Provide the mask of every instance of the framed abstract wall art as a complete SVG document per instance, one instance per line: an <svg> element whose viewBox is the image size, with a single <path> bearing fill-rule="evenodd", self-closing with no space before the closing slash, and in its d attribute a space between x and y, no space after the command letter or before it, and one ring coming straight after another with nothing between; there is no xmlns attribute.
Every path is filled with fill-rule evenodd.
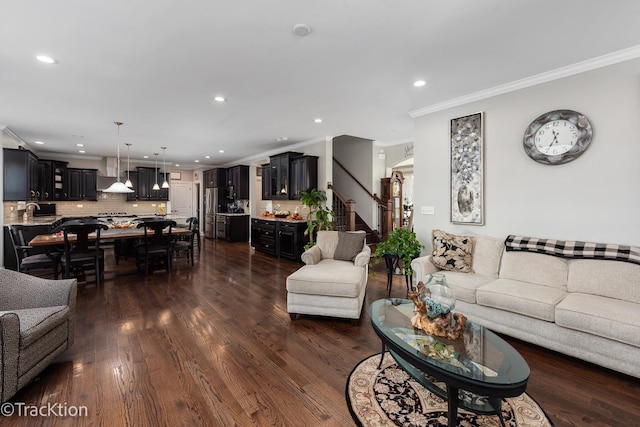
<svg viewBox="0 0 640 427"><path fill-rule="evenodd" d="M475 225L482 225L484 221L484 211L483 164L484 160L483 145L484 141L483 134L483 113L479 112L466 116L452 119L450 123L450 172L451 222Z"/></svg>

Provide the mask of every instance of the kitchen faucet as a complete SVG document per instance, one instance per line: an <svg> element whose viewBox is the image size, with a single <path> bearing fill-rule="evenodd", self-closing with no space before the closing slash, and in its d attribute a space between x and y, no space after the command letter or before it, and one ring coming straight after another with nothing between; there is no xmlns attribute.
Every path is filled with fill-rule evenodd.
<svg viewBox="0 0 640 427"><path fill-rule="evenodd" d="M23 215L23 220L25 221L29 220L28 219L29 206L35 206L38 211L40 208L40 207L37 203L33 202L30 202L25 205L25 211Z"/></svg>

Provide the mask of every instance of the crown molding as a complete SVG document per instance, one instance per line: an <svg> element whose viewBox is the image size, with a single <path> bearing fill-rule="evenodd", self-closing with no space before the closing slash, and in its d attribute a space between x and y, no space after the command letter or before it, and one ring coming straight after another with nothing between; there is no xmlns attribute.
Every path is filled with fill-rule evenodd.
<svg viewBox="0 0 640 427"><path fill-rule="evenodd" d="M432 105L415 110L410 111L409 115L414 118L466 104L484 99L537 85L604 67L640 57L640 46L632 47L567 66L498 86Z"/></svg>

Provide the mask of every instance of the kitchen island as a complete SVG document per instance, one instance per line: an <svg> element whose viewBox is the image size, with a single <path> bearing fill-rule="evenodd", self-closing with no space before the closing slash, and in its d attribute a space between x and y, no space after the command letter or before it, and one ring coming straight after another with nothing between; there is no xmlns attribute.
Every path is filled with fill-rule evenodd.
<svg viewBox="0 0 640 427"><path fill-rule="evenodd" d="M302 253L304 252L304 245L308 242L308 238L303 234L307 227L307 222L303 219L294 219L280 218L272 216L262 216L257 218L255 217L251 219L251 238L252 246L257 250L274 256L297 260L299 261Z"/></svg>

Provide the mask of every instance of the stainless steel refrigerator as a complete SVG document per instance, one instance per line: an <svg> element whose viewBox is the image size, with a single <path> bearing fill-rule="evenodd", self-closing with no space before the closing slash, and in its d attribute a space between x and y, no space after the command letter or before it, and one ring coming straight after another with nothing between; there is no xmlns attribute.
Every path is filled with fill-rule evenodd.
<svg viewBox="0 0 640 427"><path fill-rule="evenodd" d="M204 203L205 221L205 237L210 238L216 238L216 221L215 214L221 212L225 212L224 204L226 203L225 194L225 188L206 188L205 191Z"/></svg>

